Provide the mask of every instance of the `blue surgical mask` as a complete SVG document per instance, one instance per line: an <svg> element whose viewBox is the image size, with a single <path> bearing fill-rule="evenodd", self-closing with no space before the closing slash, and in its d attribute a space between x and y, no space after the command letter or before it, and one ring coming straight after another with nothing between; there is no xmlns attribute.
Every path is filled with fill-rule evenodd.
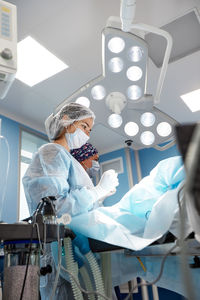
<svg viewBox="0 0 200 300"><path fill-rule="evenodd" d="M98 161L92 160L92 167L87 169L88 175L91 177L95 177L100 169L100 165L99 165Z"/></svg>
<svg viewBox="0 0 200 300"><path fill-rule="evenodd" d="M89 137L86 133L85 133L79 128L78 127L74 133L66 133L65 136L67 143L70 149L77 149L81 147L88 141Z"/></svg>

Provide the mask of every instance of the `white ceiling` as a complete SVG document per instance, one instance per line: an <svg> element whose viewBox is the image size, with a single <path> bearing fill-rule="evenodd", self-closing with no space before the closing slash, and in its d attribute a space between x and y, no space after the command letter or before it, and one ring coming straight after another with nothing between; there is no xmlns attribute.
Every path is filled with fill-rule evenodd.
<svg viewBox="0 0 200 300"><path fill-rule="evenodd" d="M32 87L26 85L16 79L9 91L5 99L0 101L0 113L35 129L44 132L44 121L60 103L89 81L101 75L101 34L107 20L111 16L120 16L120 0L57 0L13 0L8 2L17 5L18 23L18 42L29 35L34 38L68 65L68 69ZM169 64L168 69L161 96L161 100L157 107L179 122L195 122L200 120L200 112L192 113L181 100L180 95L200 87L200 50ZM137 0L135 22L161 27L195 8L200 12L200 0ZM124 145L124 139L99 121L95 124L90 141L98 148L101 153L119 148ZM159 70L154 66L148 84L148 92L150 93L155 89L157 77ZM101 112L98 107L98 120L100 120Z"/></svg>

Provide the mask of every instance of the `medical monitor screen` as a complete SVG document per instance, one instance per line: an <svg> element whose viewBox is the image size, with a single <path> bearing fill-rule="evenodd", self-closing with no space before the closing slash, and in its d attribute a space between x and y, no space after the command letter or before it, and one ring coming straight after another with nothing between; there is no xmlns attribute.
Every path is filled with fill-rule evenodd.
<svg viewBox="0 0 200 300"><path fill-rule="evenodd" d="M189 124L187 125L177 125L175 128L176 135L177 139L177 145L182 156L184 163L186 163L186 157L189 147L191 140L195 147L196 151L192 154L193 153L189 153L190 159L190 169L188 174L187 175L188 186L188 190L192 196L198 215L200 215L200 140L199 135L194 137L193 136L195 129L197 125L195 124Z"/></svg>
<svg viewBox="0 0 200 300"><path fill-rule="evenodd" d="M187 151L193 134L196 124L187 124L183 125L178 125L175 127L175 131L177 140L177 145L179 149L180 154L182 155L183 161L185 161Z"/></svg>

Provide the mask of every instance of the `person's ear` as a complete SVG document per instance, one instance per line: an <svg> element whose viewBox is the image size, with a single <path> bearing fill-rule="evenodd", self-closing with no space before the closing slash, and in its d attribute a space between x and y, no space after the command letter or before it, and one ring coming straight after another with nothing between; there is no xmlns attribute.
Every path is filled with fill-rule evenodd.
<svg viewBox="0 0 200 300"><path fill-rule="evenodd" d="M68 125L66 129L66 133L74 133L76 129L74 125L73 124L69 124L71 125Z"/></svg>

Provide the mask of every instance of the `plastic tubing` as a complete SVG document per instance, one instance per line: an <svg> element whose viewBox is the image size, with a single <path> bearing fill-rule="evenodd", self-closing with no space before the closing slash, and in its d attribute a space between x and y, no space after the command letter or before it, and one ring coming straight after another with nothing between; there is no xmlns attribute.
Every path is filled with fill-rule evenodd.
<svg viewBox="0 0 200 300"><path fill-rule="evenodd" d="M87 271L86 267L83 265L79 270L85 286L85 288L87 291L91 291L93 290L93 286ZM93 294L89 294L87 295L88 299L89 300L95 300L95 295Z"/></svg>
<svg viewBox="0 0 200 300"><path fill-rule="evenodd" d="M61 266L61 253L62 249L60 236L59 232L60 228L58 224L57 226L57 233L58 249L58 263L56 275L55 280L53 286L52 293L50 299L51 300L53 300L56 290L58 282Z"/></svg>
<svg viewBox="0 0 200 300"><path fill-rule="evenodd" d="M83 296L82 293L70 274L71 272L79 283L78 276L78 267L77 263L74 262L72 247L71 238L67 237L69 238L64 238L64 242L65 254L67 270L69 271L69 274L74 298L75 299L83 300Z"/></svg>
<svg viewBox="0 0 200 300"><path fill-rule="evenodd" d="M85 256L87 259L91 269L95 283L96 288L97 292L99 292L104 295L106 296L102 277L100 268L92 252L90 250ZM101 296L99 294L97 300L103 299L105 299Z"/></svg>

